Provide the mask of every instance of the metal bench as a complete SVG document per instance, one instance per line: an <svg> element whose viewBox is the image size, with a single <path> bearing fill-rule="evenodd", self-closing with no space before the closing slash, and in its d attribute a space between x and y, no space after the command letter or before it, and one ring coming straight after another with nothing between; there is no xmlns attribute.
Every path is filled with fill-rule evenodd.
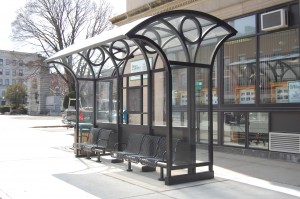
<svg viewBox="0 0 300 199"><path fill-rule="evenodd" d="M131 162L135 163L139 163L140 158L145 157L154 157L157 151L159 140L162 138L159 136L145 135L143 139L141 144L140 151L136 154L125 154L123 158L125 160L128 162L128 167L127 171L132 171L131 164Z"/></svg>
<svg viewBox="0 0 300 199"><path fill-rule="evenodd" d="M88 146L89 145L95 145L97 143L98 137L101 131L101 129L100 128L96 128L92 127L89 134L88 133L87 141L83 143L73 143L73 148L77 150L81 150L82 151L84 147Z"/></svg>
<svg viewBox="0 0 300 199"><path fill-rule="evenodd" d="M118 134L112 130L102 129L98 139L97 146L92 148L91 150L97 154L97 162L101 162L100 157L104 155L110 155L110 152L114 150L114 147L117 142L118 138ZM110 151L109 152L109 153L106 152Z"/></svg>
<svg viewBox="0 0 300 199"><path fill-rule="evenodd" d="M131 134L128 139L128 142L126 143L116 143L115 148L119 148L120 146L123 150L122 151L118 151L116 150L111 152L111 157L117 159L113 162L123 162L124 160L124 156L130 154L138 154L140 150L142 141L145 135L143 134Z"/></svg>
<svg viewBox="0 0 300 199"><path fill-rule="evenodd" d="M97 154L97 162L101 162L100 157L101 156L105 155L109 155L111 154L106 152L111 152L114 148L115 143L117 143L117 133L116 133L112 130L102 129L100 132L97 142L95 146L85 146L84 145L83 150L87 152L87 154L90 154L94 152Z"/></svg>
<svg viewBox="0 0 300 199"><path fill-rule="evenodd" d="M156 167L160 167L160 176L158 180L163 181L164 179L164 171L163 169L167 167L166 156L166 139L167 138L163 137L159 140L157 151L154 157L141 157L139 160L140 163L149 167L153 168L154 171ZM172 140L172 144L173 162L177 162L176 157L176 153L178 149L178 146L181 141L180 139L175 138Z"/></svg>

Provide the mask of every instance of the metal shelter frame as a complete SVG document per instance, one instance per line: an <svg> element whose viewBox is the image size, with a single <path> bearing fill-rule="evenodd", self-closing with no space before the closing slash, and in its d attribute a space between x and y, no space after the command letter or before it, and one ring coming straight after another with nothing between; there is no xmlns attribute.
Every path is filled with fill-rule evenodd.
<svg viewBox="0 0 300 199"><path fill-rule="evenodd" d="M127 134L140 132L167 136L167 162L165 184L169 185L198 180L213 178L213 148L212 93L212 67L218 51L221 46L227 39L236 34L236 30L223 21L206 13L189 10L175 10L142 19L106 32L62 50L46 60L50 66L57 67L62 66L72 74L76 83L76 98L79 99L80 93L79 87L85 82L90 82L88 88L92 90L93 125L118 130L119 141L125 140ZM195 139L195 68L202 68L208 71L208 103L207 107L208 117L208 161L197 162L195 156L196 152ZM172 119L172 71L183 67L188 76L187 87L187 103L186 107L188 122L182 137L173 132ZM97 121L98 114L97 101L99 97L99 85L103 81L110 85L106 92L112 106L112 99L116 100L116 122L101 123ZM154 99L153 94L156 92L154 88L154 77L157 72L164 74L164 81L159 89L164 89L165 124L164 128L157 128L153 122ZM134 76L141 80L139 100L146 101L147 107L145 111L140 103L136 109L128 110L127 118L124 117L123 109L126 104L130 108L128 104L129 80ZM186 151L181 152L189 157L180 164L174 164L172 139L176 137L183 139L187 144ZM128 73L128 65L136 56L144 60L145 69ZM140 118L140 125L131 125L126 121L131 114L138 114ZM209 52L210 56L203 59L203 46L208 43L213 44L214 48ZM180 169L187 170L187 174L174 175L171 171ZM197 172L197 167L203 167L208 166L208 171ZM79 111L77 107L77 127L79 123ZM144 88L148 98L143 99ZM112 116L112 107L108 112ZM150 57L154 60L152 64L149 60Z"/></svg>

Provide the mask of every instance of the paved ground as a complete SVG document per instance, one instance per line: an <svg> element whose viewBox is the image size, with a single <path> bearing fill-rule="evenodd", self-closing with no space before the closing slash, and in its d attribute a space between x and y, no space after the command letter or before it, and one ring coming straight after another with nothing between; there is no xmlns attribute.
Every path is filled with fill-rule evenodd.
<svg viewBox="0 0 300 199"><path fill-rule="evenodd" d="M178 199L193 198L231 198L270 198L275 199L300 198L300 164L291 163L222 153L215 153L215 179L172 186L167 186L162 182L157 180L159 172L141 173L139 166L133 165L134 172L125 172L126 164L111 164L109 157L102 158L104 162L100 163L82 158L75 158L73 152L70 148L73 142L73 129L68 129L64 127L46 128L30 128L34 126L57 126L62 125L59 117L41 117L0 115L0 122L1 126L0 135L0 198L5 199L63 199L68 198L77 199L90 199L101 198L106 199L121 198L135 199L139 198L148 199L161 199L174 198Z"/></svg>

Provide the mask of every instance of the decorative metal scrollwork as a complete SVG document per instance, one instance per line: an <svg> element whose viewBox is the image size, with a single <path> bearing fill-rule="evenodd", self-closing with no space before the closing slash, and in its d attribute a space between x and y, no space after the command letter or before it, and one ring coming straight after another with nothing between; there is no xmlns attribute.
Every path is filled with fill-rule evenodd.
<svg viewBox="0 0 300 199"><path fill-rule="evenodd" d="M194 17L188 16L184 16L186 17L183 17L179 25L179 31L180 33L187 43L192 44L196 44L201 41L202 35L202 28L200 22ZM195 39L192 39L192 37L195 37ZM194 27L189 29L189 27ZM190 24L194 23L193 24L193 25ZM197 35L194 35L195 34Z"/></svg>
<svg viewBox="0 0 300 199"><path fill-rule="evenodd" d="M117 41L113 41L110 46L109 49L110 54L112 55L115 60L120 61L124 61L126 58L127 60L130 53L130 51L128 43L124 40L115 40Z"/></svg>
<svg viewBox="0 0 300 199"><path fill-rule="evenodd" d="M96 48L89 49L87 52L86 58L91 65L94 66L100 66L104 63L105 59L105 54L103 50L99 47L94 47Z"/></svg>

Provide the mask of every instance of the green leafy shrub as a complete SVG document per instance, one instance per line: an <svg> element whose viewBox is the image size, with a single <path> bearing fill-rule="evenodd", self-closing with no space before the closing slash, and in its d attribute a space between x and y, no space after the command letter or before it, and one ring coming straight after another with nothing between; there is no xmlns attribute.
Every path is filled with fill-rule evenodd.
<svg viewBox="0 0 300 199"><path fill-rule="evenodd" d="M2 106L0 106L0 111L3 115L5 112L10 112L10 107L6 105Z"/></svg>

